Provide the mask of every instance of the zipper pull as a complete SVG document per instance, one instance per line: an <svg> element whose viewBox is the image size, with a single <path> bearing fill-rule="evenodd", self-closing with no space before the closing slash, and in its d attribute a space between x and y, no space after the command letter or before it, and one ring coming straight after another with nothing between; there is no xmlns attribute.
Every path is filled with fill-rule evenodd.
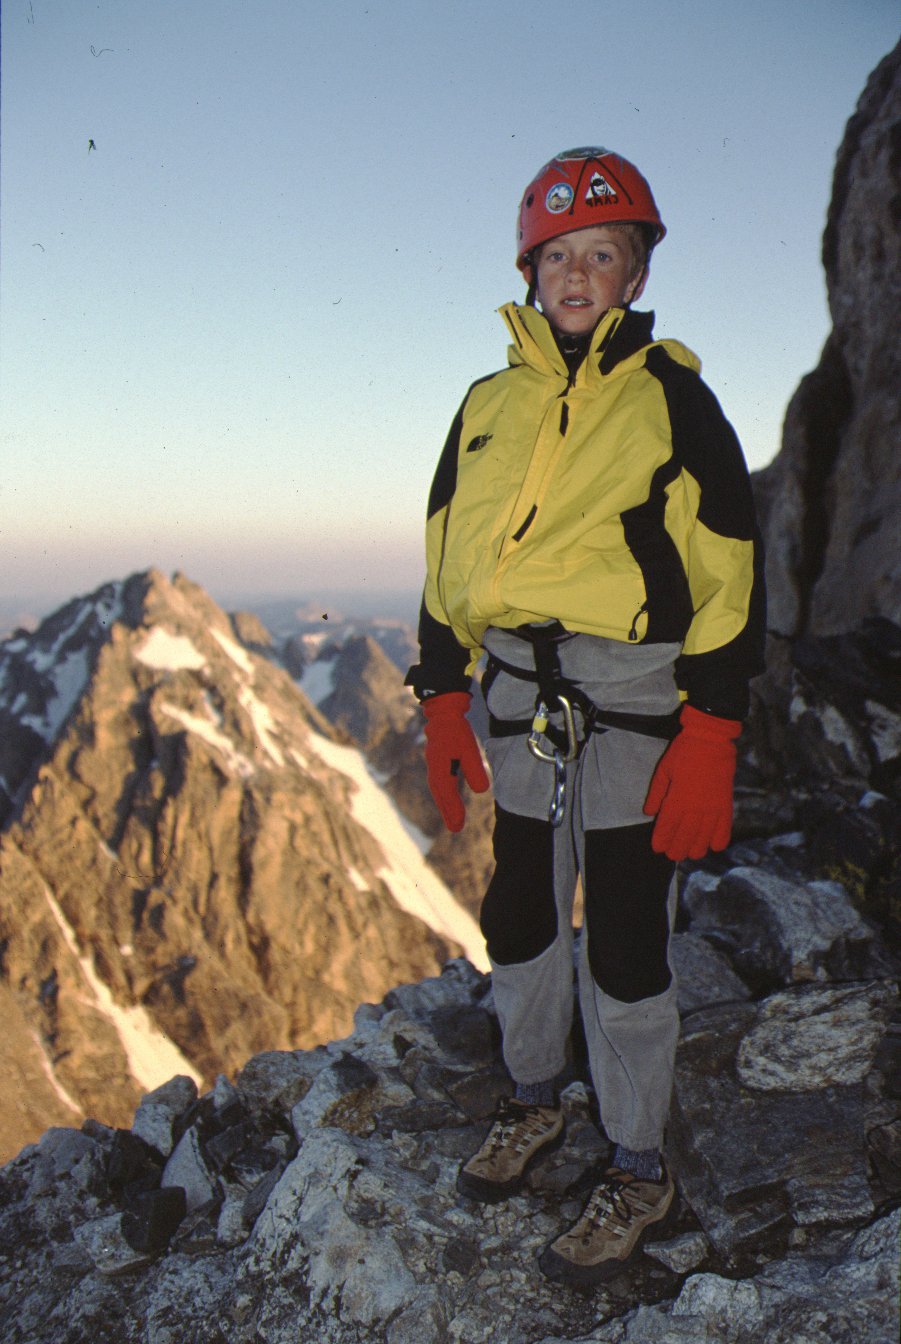
<svg viewBox="0 0 901 1344"><path fill-rule="evenodd" d="M641 616L647 612L648 608L648 604L646 600L635 615L630 629L628 633L628 638L629 642L638 642L637 624Z"/></svg>

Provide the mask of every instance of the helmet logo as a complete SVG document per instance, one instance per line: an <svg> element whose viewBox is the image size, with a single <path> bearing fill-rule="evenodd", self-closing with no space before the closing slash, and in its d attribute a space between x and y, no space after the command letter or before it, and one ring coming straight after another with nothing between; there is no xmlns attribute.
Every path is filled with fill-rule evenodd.
<svg viewBox="0 0 901 1344"><path fill-rule="evenodd" d="M618 198L616 191L600 173L595 170L590 180L584 197L588 206L615 204Z"/></svg>
<svg viewBox="0 0 901 1344"><path fill-rule="evenodd" d="M574 194L572 186L564 181L554 184L548 191L545 200L546 209L552 213L560 213L570 208L573 202Z"/></svg>

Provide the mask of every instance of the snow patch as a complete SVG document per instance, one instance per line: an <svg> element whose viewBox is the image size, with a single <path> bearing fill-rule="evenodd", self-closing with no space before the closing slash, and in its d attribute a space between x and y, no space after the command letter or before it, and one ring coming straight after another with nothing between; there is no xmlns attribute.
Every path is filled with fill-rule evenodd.
<svg viewBox="0 0 901 1344"><path fill-rule="evenodd" d="M210 633L226 654L246 676L253 678L254 673L253 664L247 652L234 641L218 630L212 630Z"/></svg>
<svg viewBox="0 0 901 1344"><path fill-rule="evenodd" d="M351 791L350 808L354 820L371 834L381 849L386 861L377 874L386 884L400 907L420 920L437 933L461 945L467 958L480 970L487 971L489 967L483 938L473 917L461 907L441 880L428 866L394 803L372 778L362 754L355 748L338 745L311 731L311 744L316 754L329 766L349 779L356 787Z"/></svg>
<svg viewBox="0 0 901 1344"><path fill-rule="evenodd" d="M204 690L202 698L205 707L211 722L215 724L217 727L221 727L223 722L223 716L213 700L209 691Z"/></svg>
<svg viewBox="0 0 901 1344"><path fill-rule="evenodd" d="M123 1007L115 1002L108 987L97 975L90 959L81 955L73 929L49 889L45 886L45 896L68 948L77 961L98 1009L116 1031L126 1056L132 1075L145 1091L151 1091L177 1074L187 1074L201 1087L203 1080L175 1044L156 1027L143 1006Z"/></svg>
<svg viewBox="0 0 901 1344"><path fill-rule="evenodd" d="M318 707L334 690L334 680L335 660L317 660L311 664L304 671L303 675L297 683L305 695Z"/></svg>
<svg viewBox="0 0 901 1344"><path fill-rule="evenodd" d="M53 666L64 644L74 636L94 610L92 605L83 603L77 611L72 623L59 633L49 649L43 650L32 645L28 656L28 660L32 667L40 673L48 672Z"/></svg>
<svg viewBox="0 0 901 1344"><path fill-rule="evenodd" d="M273 735L278 729L269 709L253 694L249 687L243 687L238 695L238 700L249 716L261 747L274 763L280 766L284 766L284 758L281 751L275 741Z"/></svg>
<svg viewBox="0 0 901 1344"><path fill-rule="evenodd" d="M88 650L82 649L73 652L55 666L51 679L55 694L48 703L43 715L23 715L21 722L49 741L54 738L85 688L89 674Z"/></svg>
<svg viewBox="0 0 901 1344"><path fill-rule="evenodd" d="M42 1042L37 1033L33 1030L29 1033L37 1049L41 1067L52 1089L58 1098L67 1107L80 1116L84 1114L82 1108L76 1103L56 1077L51 1063L47 1056Z"/></svg>
<svg viewBox="0 0 901 1344"><path fill-rule="evenodd" d="M161 702L160 707L163 711L201 739L224 755L228 764L234 772L244 779L254 774L253 764L238 749L233 742L212 723L170 702Z"/></svg>
<svg viewBox="0 0 901 1344"><path fill-rule="evenodd" d="M295 748L291 748L289 754L301 770L305 773L309 773L310 769L310 763L308 757Z"/></svg>
<svg viewBox="0 0 901 1344"><path fill-rule="evenodd" d="M100 624L106 627L114 623L120 616L122 612L122 585L120 581L113 585L113 590L109 597L99 599L95 604L95 610Z"/></svg>
<svg viewBox="0 0 901 1344"><path fill-rule="evenodd" d="M206 661L189 638L169 632L160 627L154 627L140 649L136 650L134 656L141 663L156 670L176 671L181 670L198 670L206 666Z"/></svg>

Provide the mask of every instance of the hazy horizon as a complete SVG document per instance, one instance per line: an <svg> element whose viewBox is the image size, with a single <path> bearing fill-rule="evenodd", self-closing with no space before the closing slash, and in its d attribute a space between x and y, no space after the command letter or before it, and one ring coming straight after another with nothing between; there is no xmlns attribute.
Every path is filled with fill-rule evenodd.
<svg viewBox="0 0 901 1344"><path fill-rule="evenodd" d="M259 614L265 625L267 609L271 617L275 609L308 609L312 620L317 612L333 621L348 618L401 620L416 626L422 586L410 589L363 583L354 587L342 587L327 583L300 585L280 591L234 587L212 588L189 571L183 571L188 579L204 588L218 605L228 612L246 610ZM75 586L66 594L31 593L23 596L0 594L0 640L10 637L16 628L37 625L72 601L87 597L107 583L127 579L131 574L110 574L106 580L84 587ZM171 575L163 566L144 566L156 569Z"/></svg>

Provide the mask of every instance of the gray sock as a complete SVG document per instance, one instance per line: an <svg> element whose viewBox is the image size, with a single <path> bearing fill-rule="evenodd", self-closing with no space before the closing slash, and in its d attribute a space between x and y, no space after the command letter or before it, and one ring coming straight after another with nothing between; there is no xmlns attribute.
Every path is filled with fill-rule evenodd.
<svg viewBox="0 0 901 1344"><path fill-rule="evenodd" d="M662 1176L662 1168L660 1154L657 1149L642 1150L637 1151L629 1149L620 1145L616 1145L611 1165L629 1173L642 1180L648 1180L659 1181Z"/></svg>
<svg viewBox="0 0 901 1344"><path fill-rule="evenodd" d="M555 1079L553 1078L542 1082L529 1084L515 1083L515 1099L525 1104L547 1107L553 1107L557 1104L556 1099Z"/></svg>

